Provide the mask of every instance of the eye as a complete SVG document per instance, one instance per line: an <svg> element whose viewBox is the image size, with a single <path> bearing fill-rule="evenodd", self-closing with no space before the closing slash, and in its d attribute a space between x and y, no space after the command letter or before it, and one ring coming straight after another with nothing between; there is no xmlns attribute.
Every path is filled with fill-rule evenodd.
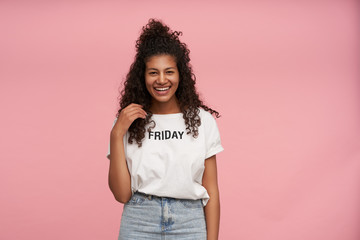
<svg viewBox="0 0 360 240"><path fill-rule="evenodd" d="M170 73L171 74L175 72L171 71L167 71L167 73Z"/></svg>
<svg viewBox="0 0 360 240"><path fill-rule="evenodd" d="M152 75L156 74L156 72L149 72L150 75Z"/></svg>

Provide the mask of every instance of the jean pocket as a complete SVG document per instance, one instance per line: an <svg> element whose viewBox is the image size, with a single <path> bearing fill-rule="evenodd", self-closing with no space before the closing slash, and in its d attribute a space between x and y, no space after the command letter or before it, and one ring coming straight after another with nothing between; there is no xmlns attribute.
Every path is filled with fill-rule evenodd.
<svg viewBox="0 0 360 240"><path fill-rule="evenodd" d="M126 204L127 205L139 205L143 204L143 203L146 199L146 197L140 194L134 193L130 199Z"/></svg>
<svg viewBox="0 0 360 240"><path fill-rule="evenodd" d="M192 209L201 208L203 207L201 199L196 200L188 199L179 199L179 201L184 207Z"/></svg>

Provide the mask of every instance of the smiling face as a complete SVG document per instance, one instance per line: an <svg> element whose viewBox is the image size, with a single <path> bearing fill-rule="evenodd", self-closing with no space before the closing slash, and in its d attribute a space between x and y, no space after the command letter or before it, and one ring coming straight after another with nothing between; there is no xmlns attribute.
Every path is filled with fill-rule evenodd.
<svg viewBox="0 0 360 240"><path fill-rule="evenodd" d="M179 74L176 61L174 56L169 55L157 55L150 57L146 63L145 76L145 81L146 87L148 91L152 97L152 107L153 113L159 112L164 113L168 113L179 112L179 109L175 93L178 87L179 83Z"/></svg>

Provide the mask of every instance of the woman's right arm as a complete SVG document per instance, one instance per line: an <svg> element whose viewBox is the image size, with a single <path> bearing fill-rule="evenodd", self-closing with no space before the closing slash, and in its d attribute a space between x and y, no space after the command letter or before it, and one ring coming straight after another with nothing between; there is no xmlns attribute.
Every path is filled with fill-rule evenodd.
<svg viewBox="0 0 360 240"><path fill-rule="evenodd" d="M108 184L109 182L109 187L113 194L116 200L122 203L125 203L130 200L132 194L131 189L131 180L129 171L127 165L125 156L124 145L123 139L128 129L133 121L138 118L145 118L147 113L143 110L141 105L132 103L121 111L119 116L112 130L110 136L110 162Z"/></svg>

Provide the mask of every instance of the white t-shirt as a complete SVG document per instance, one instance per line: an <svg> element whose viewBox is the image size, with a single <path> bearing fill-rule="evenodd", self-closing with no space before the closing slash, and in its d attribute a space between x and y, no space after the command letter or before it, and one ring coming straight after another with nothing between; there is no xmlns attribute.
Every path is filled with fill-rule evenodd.
<svg viewBox="0 0 360 240"><path fill-rule="evenodd" d="M224 150L221 144L220 136L216 121L210 113L199 107L200 112L201 124L198 128L198 135L196 139L190 134L186 134L186 126L182 113L166 114L153 114L151 119L155 121L156 125L150 132L146 131L140 149L135 141L131 144L128 143L129 132L124 135L124 143L125 155L131 177L131 186L132 194L136 191L158 196L188 199L202 199L204 207L210 198L206 190L202 185L202 179L205 167L204 163L206 159ZM110 156L110 142L109 144L107 158ZM112 125L114 126L117 120L117 117Z"/></svg>

